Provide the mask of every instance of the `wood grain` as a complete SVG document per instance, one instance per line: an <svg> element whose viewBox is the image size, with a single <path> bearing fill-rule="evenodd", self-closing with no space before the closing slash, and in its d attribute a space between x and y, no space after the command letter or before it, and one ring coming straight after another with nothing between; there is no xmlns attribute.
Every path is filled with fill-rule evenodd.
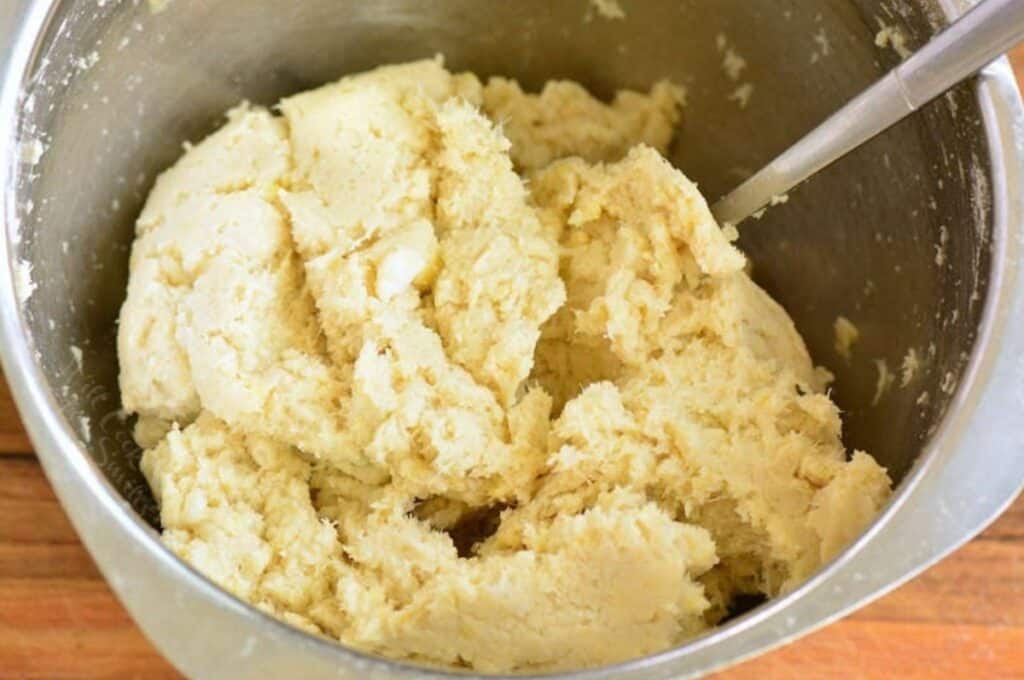
<svg viewBox="0 0 1024 680"><path fill-rule="evenodd" d="M177 674L141 634L105 584L63 513L34 457L0 456L0 679L101 678L175 678ZM16 436L0 437L0 442L18 441Z"/></svg>
<svg viewBox="0 0 1024 680"><path fill-rule="evenodd" d="M716 675L719 680L811 678L915 679L980 678L1024 678L1024 499L1019 499L1008 512L978 538L929 571L874 604L798 642ZM175 678L179 676L142 635L106 586L67 520L34 458L5 384L0 379L0 680L82 678ZM1024 74L1024 45L1011 53L1019 80Z"/></svg>
<svg viewBox="0 0 1024 680"><path fill-rule="evenodd" d="M6 381L0 379L0 456L29 454L32 450L32 446L23 428Z"/></svg>
<svg viewBox="0 0 1024 680"><path fill-rule="evenodd" d="M1019 87L1024 81L1024 42L1012 50L1010 51L1008 55L1016 77Z"/></svg>

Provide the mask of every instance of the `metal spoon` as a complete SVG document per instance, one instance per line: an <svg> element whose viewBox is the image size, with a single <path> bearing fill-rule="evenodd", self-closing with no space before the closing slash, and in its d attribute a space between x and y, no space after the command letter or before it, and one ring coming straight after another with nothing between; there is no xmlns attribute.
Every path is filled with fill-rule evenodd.
<svg viewBox="0 0 1024 680"><path fill-rule="evenodd" d="M983 0L880 80L856 97L766 166L719 200L711 209L718 222L735 224L750 216L812 175L891 126L997 58L1024 37L1024 0Z"/></svg>

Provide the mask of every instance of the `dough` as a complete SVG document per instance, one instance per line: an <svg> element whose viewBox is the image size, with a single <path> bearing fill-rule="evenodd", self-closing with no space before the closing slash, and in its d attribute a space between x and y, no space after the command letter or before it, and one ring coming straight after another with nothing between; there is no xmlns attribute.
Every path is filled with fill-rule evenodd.
<svg viewBox="0 0 1024 680"><path fill-rule="evenodd" d="M787 313L744 274L745 259L715 222L697 188L663 158L682 102L682 91L667 83L602 104L574 83L550 83L539 95L525 94L514 81L450 74L438 59L377 69L282 101L279 116L245 104L159 178L139 219L118 338L123 406L139 416L135 437L145 450L140 464L160 505L164 540L172 550L226 589L296 626L372 653L429 664L497 672L557 670L602 665L665 649L716 625L740 595L776 596L797 585L859 533L887 499L891 481L871 457L842 447L839 414Z"/></svg>

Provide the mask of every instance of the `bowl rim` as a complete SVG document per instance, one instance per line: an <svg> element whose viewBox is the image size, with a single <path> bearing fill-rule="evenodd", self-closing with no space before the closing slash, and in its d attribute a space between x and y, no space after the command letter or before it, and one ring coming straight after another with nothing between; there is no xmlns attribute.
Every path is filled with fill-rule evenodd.
<svg viewBox="0 0 1024 680"><path fill-rule="evenodd" d="M975 87L990 148L993 230L990 280L974 350L942 422L884 508L861 536L799 587L741 617L674 648L610 666L558 674L484 676L592 678L631 677L687 677L732 664L799 637L890 591L963 544L1003 510L1024 487L1024 427L1011 416L1024 405L1024 364L1015 358L1024 354L1024 281L1019 272L1024 233L1024 108L1010 67L1005 57L982 70ZM252 677L271 668L268 654L285 653L292 664L307 663L306 677L337 677L339 663L364 676L452 678L467 675L376 657L291 627L224 591L168 550L158 536L110 484L59 407L35 355L30 332L16 294L13 244L18 228L18 129L21 95L42 48L39 42L62 0L18 0L16 37L7 51L0 105L0 179L6 235L0 242L0 254L8 263L0 278L0 339L3 369L38 456L68 515L108 582L156 646L184 672ZM215 667L203 660L184 656L189 645L170 641L170 632L185 633L193 627L162 620L145 606L160 591L172 590L182 608L201 609L217 624L202 647L237 651L234 668ZM942 472L980 462L996 477L980 489ZM925 509L965 512L958 521L929 528L929 512L900 513L912 500ZM893 556L912 535L921 543L902 559ZM939 0L947 18L955 16L956 0ZM150 586L137 583L140 572L156 576ZM950 506L960 498L974 498L970 507Z"/></svg>

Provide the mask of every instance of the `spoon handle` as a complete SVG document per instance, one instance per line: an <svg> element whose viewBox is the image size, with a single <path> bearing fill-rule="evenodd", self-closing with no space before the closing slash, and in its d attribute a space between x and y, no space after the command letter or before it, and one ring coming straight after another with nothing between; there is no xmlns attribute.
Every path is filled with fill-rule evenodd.
<svg viewBox="0 0 1024 680"><path fill-rule="evenodd" d="M785 193L812 175L891 126L997 58L1024 37L1024 0L983 0L881 79L857 96L791 147L712 206L712 212L719 222L737 223L770 203L774 197Z"/></svg>

